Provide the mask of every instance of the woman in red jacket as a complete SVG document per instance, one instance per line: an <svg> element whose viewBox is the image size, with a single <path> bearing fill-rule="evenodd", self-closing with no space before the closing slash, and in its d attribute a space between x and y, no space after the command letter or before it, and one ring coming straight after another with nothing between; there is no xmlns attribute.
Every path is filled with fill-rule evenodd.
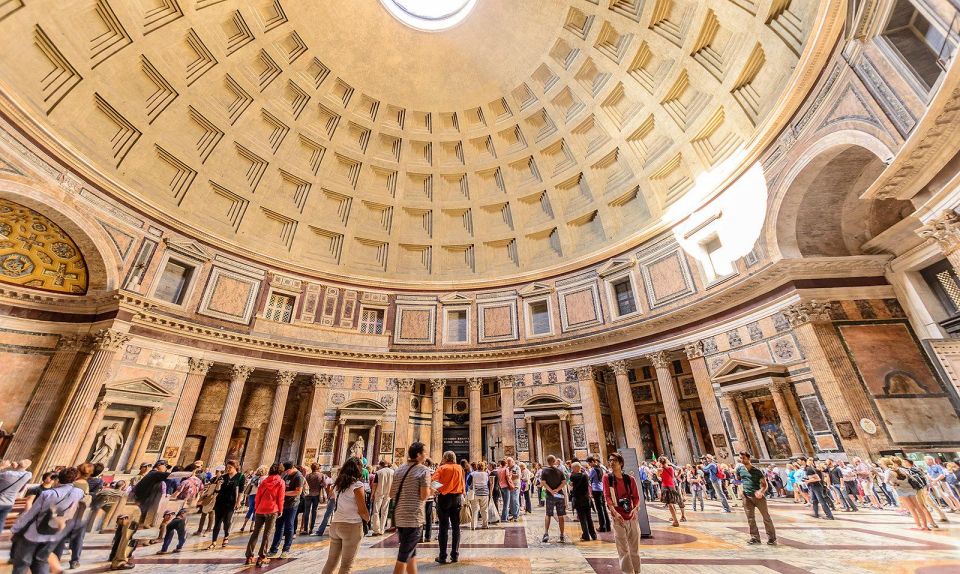
<svg viewBox="0 0 960 574"><path fill-rule="evenodd" d="M267 477L260 484L256 493L254 505L255 513L253 530L246 549L246 565L254 564L254 551L258 538L262 534L262 539L256 564L259 567L270 562L266 557L267 551L276 519L282 511L284 502L285 484L281 477L283 467L279 464L275 464L270 467Z"/></svg>

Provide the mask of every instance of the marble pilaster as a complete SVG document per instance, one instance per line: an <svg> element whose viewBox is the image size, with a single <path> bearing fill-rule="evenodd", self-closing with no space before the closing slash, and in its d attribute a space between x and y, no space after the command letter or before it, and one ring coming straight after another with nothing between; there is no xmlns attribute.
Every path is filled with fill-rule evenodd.
<svg viewBox="0 0 960 574"><path fill-rule="evenodd" d="M483 383L482 379L478 378L469 378L467 381L469 392L469 423L470 461L479 461L483 459L482 440L481 401L481 394Z"/></svg>
<svg viewBox="0 0 960 574"><path fill-rule="evenodd" d="M231 374L228 391L209 456L209 466L213 467L224 463L224 460L232 434L245 384L249 376L253 372L254 368L246 365L234 365L231 369Z"/></svg>
<svg viewBox="0 0 960 574"><path fill-rule="evenodd" d="M787 438L790 450L792 455L799 455L803 453L803 449L800 442L798 432L787 402L786 394L791 392L789 383L785 381L777 381L771 386L770 391L779 417L781 422L781 426Z"/></svg>
<svg viewBox="0 0 960 574"><path fill-rule="evenodd" d="M736 397L734 393L728 392L722 392L718 395L721 406L729 413L736 439L731 441L731 447L734 452L746 451L750 451L751 447L745 434L739 410L736 405Z"/></svg>
<svg viewBox="0 0 960 574"><path fill-rule="evenodd" d="M143 460L145 453L154 424L154 420L160 411L160 406L155 407L146 407L144 410L144 416L137 434L137 438L127 463L128 472L135 472L138 468L140 462L151 462Z"/></svg>
<svg viewBox="0 0 960 574"><path fill-rule="evenodd" d="M733 462L732 446L729 442L723 424L721 415L703 352L702 342L699 341L686 345L684 349L693 375L701 406L710 436L710 446L705 445L704 448L718 459L724 462ZM716 435L727 438L728 442L727 446L719 447L713 442Z"/></svg>
<svg viewBox="0 0 960 574"><path fill-rule="evenodd" d="M172 454L170 463L175 463L178 458L191 423L202 388L206 376L214 362L201 358L190 357L188 363L189 370L176 408L173 415L162 452L166 457L169 450ZM176 451L170 451L173 447Z"/></svg>
<svg viewBox="0 0 960 574"><path fill-rule="evenodd" d="M330 380L328 375L314 374L311 379L312 390L308 417L304 435L303 464L315 463L319 458L320 449L324 428L324 415L329 393L329 384ZM314 460L308 460L309 449L315 449Z"/></svg>
<svg viewBox="0 0 960 574"><path fill-rule="evenodd" d="M269 465L275 462L277 458L277 450L280 433L283 421L283 417L289 390L297 374L295 371L279 371L278 373L274 396L262 447L260 465Z"/></svg>
<svg viewBox="0 0 960 574"><path fill-rule="evenodd" d="M512 375L503 375L498 377L498 382L500 387L501 401L501 425L503 456L516 456L516 435L514 417L514 396L513 389L516 378Z"/></svg>
<svg viewBox="0 0 960 574"><path fill-rule="evenodd" d="M397 380L397 388L398 392L396 406L396 420L394 450L394 460L398 460L402 461L406 460L406 450L410 445L412 441L412 426L410 412L412 396L412 391L415 383L415 379L405 378ZM398 457L396 454L398 449L402 449L405 452Z"/></svg>
<svg viewBox="0 0 960 574"><path fill-rule="evenodd" d="M444 390L446 386L446 379L439 378L430 380L432 395L431 428L431 436L430 455L435 461L439 461L443 452L443 408Z"/></svg>
<svg viewBox="0 0 960 574"><path fill-rule="evenodd" d="M588 454L597 455L605 460L606 454L606 442L603 435L602 415L601 417L599 396L593 367L578 367L576 371L579 383L582 409L585 430L588 446Z"/></svg>
<svg viewBox="0 0 960 574"><path fill-rule="evenodd" d="M640 439L640 428L629 379L627 373L627 366L626 361L613 361L610 366L614 373L616 380L617 396L618 396L625 438L627 447L635 450L642 459L643 453L643 446Z"/></svg>
<svg viewBox="0 0 960 574"><path fill-rule="evenodd" d="M671 364L667 353L662 351L648 356L654 367L671 439L674 462L681 465L693 462L693 459L686 430L686 426L679 403L670 368Z"/></svg>

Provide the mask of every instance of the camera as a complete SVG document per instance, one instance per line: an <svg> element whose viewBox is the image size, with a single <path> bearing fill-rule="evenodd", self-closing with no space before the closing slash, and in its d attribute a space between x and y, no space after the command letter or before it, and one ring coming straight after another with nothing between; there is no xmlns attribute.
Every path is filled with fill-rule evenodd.
<svg viewBox="0 0 960 574"><path fill-rule="evenodd" d="M624 512L628 513L632 511L632 502L630 498L618 498L617 504Z"/></svg>

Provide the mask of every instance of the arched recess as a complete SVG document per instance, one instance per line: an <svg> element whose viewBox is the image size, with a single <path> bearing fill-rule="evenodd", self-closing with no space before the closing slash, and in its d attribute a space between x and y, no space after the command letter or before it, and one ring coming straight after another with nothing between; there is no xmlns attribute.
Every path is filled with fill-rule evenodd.
<svg viewBox="0 0 960 574"><path fill-rule="evenodd" d="M859 197L877 178L885 167L883 157L890 157L885 146L873 138L853 137L847 132L838 132L817 142L804 154L807 159L794 166L777 192L770 230L780 255L785 258L850 256L863 254L862 245L911 213L913 209L911 203L897 200L866 200Z"/></svg>
<svg viewBox="0 0 960 574"><path fill-rule="evenodd" d="M82 253L87 270L87 294L117 289L120 284L121 261L117 257L109 239L95 219L83 213L65 201L60 200L30 186L15 182L2 180L0 184L0 197L33 210L42 215L60 227L76 244Z"/></svg>
<svg viewBox="0 0 960 574"><path fill-rule="evenodd" d="M529 407L552 408L568 408L570 404L554 394L537 394L532 396L520 405L525 408Z"/></svg>

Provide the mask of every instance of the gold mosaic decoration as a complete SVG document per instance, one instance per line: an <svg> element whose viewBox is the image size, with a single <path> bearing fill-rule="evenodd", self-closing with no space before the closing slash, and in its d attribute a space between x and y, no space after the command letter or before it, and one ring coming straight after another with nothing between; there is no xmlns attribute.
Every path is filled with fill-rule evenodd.
<svg viewBox="0 0 960 574"><path fill-rule="evenodd" d="M83 294L87 292L88 278L86 265L80 250L74 241L56 224L36 211L8 200L0 199L0 282L60 293Z"/></svg>

